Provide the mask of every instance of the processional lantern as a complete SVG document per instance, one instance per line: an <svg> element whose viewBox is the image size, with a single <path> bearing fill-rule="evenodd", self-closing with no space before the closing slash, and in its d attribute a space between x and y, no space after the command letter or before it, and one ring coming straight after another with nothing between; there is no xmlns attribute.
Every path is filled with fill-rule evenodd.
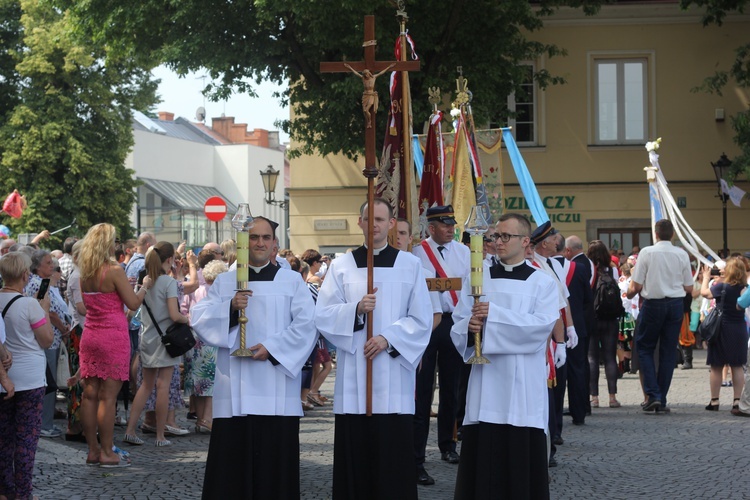
<svg viewBox="0 0 750 500"><path fill-rule="evenodd" d="M249 273L249 230L254 226L254 219L247 203L240 203L238 209L231 222L232 227L237 231L236 238L237 253L236 262L236 269L237 291L245 291L248 289ZM244 309L239 311L240 347L231 353L232 356L245 357L250 357L254 355L253 351L246 348L246 325L248 321Z"/></svg>
<svg viewBox="0 0 750 500"><path fill-rule="evenodd" d="M470 274L471 296L474 297L474 304L478 303L482 295L483 279L483 236L489 229L489 225L484 216L485 211L483 206L474 205L471 208L469 216L465 223L465 229L470 235L470 263L471 265ZM482 355L481 346L481 331L474 332L474 342L475 354L466 362L469 364L488 364L491 362L487 358Z"/></svg>

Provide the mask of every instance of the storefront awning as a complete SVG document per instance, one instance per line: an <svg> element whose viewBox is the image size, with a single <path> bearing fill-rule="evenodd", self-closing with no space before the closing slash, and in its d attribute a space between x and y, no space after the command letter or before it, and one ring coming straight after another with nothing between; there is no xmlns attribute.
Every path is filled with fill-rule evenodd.
<svg viewBox="0 0 750 500"><path fill-rule="evenodd" d="M223 199L227 205L227 212L230 216L237 212L237 206L232 203L217 189L212 187L169 181L150 179L139 177L138 179L147 187L163 198L167 199L184 210L203 211L206 200L213 196L217 196Z"/></svg>

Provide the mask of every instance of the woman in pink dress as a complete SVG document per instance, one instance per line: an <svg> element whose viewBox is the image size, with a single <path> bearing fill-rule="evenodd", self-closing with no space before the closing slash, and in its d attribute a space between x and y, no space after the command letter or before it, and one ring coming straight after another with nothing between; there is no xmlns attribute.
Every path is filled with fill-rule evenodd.
<svg viewBox="0 0 750 500"><path fill-rule="evenodd" d="M130 345L127 322L124 306L131 310L138 309L152 281L146 276L142 289L135 293L128 281L124 271L114 258L116 230L111 224L101 223L90 228L82 244L78 261L84 303L87 310L86 320L80 344L80 375L84 385L83 399L81 410L83 429L89 448L87 464L97 464L101 467L125 467L131 465L113 451L113 440L116 398L123 382L129 379ZM97 430L101 445L97 441Z"/></svg>

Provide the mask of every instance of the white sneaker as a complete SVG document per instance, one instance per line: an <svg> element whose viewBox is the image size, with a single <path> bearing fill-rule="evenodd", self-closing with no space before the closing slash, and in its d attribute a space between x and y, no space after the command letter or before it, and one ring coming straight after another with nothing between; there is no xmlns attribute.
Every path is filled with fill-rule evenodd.
<svg viewBox="0 0 750 500"><path fill-rule="evenodd" d="M46 438L55 438L60 437L62 433L60 429L58 428L54 428L50 430L41 430L40 432L40 436Z"/></svg>
<svg viewBox="0 0 750 500"><path fill-rule="evenodd" d="M189 430L179 427L174 427L167 425L165 427L165 435L167 435L180 436L189 434Z"/></svg>

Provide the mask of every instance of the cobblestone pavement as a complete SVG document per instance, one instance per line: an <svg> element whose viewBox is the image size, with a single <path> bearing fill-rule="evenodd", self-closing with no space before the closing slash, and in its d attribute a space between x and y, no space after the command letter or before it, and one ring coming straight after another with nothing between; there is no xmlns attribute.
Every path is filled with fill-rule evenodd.
<svg viewBox="0 0 750 500"><path fill-rule="evenodd" d="M709 399L708 372L705 366L705 351L696 351L693 370L676 370L669 398L672 411L669 415L644 414L639 407L642 397L637 376L627 375L618 382L618 397L623 407L616 410L605 406L594 410L584 426L572 426L567 416L563 433L565 444L558 447L558 467L550 469L552 499L590 498L627 499L644 495L659 499L696 498L750 498L750 449L750 420L731 415L732 388L721 388L720 412L708 412L703 409ZM42 499L199 499L209 436L192 432L188 436L172 438L173 447L155 448L153 435L145 435L146 446L130 446L120 441L124 428L117 427L115 444L131 452L133 466L125 469L103 469L85 466L85 445L57 439L41 439L37 454L34 480L35 494ZM301 422L300 438L302 499L329 499L332 475L333 419L331 407L310 411ZM420 499L452 499L457 466L442 462L436 444L434 419L428 445L426 469L436 480L435 486L419 487ZM323 387L323 394L333 394L333 373ZM183 426L190 426L182 410L177 418ZM607 394L602 369L601 394Z"/></svg>

